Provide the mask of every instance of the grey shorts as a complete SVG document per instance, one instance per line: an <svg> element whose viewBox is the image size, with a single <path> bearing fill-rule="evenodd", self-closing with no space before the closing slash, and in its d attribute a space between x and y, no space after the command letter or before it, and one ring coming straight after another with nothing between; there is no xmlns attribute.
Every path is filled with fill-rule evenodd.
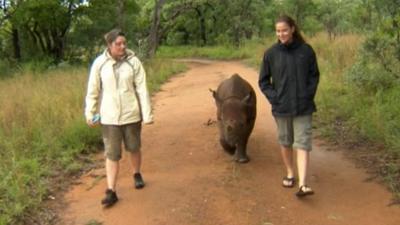
<svg viewBox="0 0 400 225"><path fill-rule="evenodd" d="M125 150L129 152L136 152L140 151L141 143L141 122L136 122L138 123L134 123L123 125L102 125L102 130L103 140L105 148L105 156L109 159L113 161L117 161L121 159L121 146L123 141L125 148Z"/></svg>
<svg viewBox="0 0 400 225"><path fill-rule="evenodd" d="M279 142L282 146L287 147L298 149L302 149L308 151L312 151L312 115L302 115L304 116L286 117L275 117L276 122L278 130L278 138Z"/></svg>

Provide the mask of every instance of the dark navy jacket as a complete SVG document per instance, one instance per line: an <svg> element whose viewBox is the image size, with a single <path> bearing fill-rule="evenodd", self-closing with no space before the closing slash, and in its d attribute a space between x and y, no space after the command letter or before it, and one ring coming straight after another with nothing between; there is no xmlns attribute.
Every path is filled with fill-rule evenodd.
<svg viewBox="0 0 400 225"><path fill-rule="evenodd" d="M272 105L272 112L274 116L292 116L309 115L316 111L314 99L316 93L319 80L319 71L315 53L311 46L305 43L294 41L288 45L284 45L279 42L270 47L264 54L259 77L259 87Z"/></svg>

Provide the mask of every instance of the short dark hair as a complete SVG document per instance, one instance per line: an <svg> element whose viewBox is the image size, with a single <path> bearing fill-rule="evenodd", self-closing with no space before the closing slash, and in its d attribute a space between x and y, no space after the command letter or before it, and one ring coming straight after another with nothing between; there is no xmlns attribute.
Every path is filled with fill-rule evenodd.
<svg viewBox="0 0 400 225"><path fill-rule="evenodd" d="M117 39L118 36L124 36L125 38L125 34L122 31L122 30L118 28L114 28L116 29L113 29L104 35L104 38L107 44L110 44Z"/></svg>
<svg viewBox="0 0 400 225"><path fill-rule="evenodd" d="M297 25L294 19L287 15L282 15L278 17L275 23L283 22L290 26L295 28L295 30L293 34L294 39L301 42L306 42L301 34L300 30Z"/></svg>

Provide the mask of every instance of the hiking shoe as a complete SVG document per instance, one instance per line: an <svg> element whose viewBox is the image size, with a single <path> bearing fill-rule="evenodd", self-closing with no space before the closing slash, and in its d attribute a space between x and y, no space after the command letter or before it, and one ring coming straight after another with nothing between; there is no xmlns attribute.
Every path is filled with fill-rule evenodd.
<svg viewBox="0 0 400 225"><path fill-rule="evenodd" d="M135 173L133 177L134 177L134 181L135 187L136 189L140 189L144 187L145 185L145 184L142 177L140 173Z"/></svg>
<svg viewBox="0 0 400 225"><path fill-rule="evenodd" d="M118 198L115 191L110 190L112 189L107 189L105 193L106 195L106 196L103 200L102 198L101 204L105 207L110 207L115 204L118 200Z"/></svg>

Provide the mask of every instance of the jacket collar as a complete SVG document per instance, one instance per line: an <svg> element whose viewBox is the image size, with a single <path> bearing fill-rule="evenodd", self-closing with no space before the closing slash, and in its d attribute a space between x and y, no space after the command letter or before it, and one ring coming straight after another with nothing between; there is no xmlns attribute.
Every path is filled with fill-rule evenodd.
<svg viewBox="0 0 400 225"><path fill-rule="evenodd" d="M128 60L135 56L135 52L131 51L133 50L127 49L126 50L126 54L118 61ZM109 49L105 49L103 54L104 54L105 57L110 60L115 61L116 61L110 54L108 50Z"/></svg>
<svg viewBox="0 0 400 225"><path fill-rule="evenodd" d="M301 44L301 42L296 39L295 39L291 42L292 43L286 44L281 43L278 39L278 44L281 49L286 50L290 50L298 48Z"/></svg>

